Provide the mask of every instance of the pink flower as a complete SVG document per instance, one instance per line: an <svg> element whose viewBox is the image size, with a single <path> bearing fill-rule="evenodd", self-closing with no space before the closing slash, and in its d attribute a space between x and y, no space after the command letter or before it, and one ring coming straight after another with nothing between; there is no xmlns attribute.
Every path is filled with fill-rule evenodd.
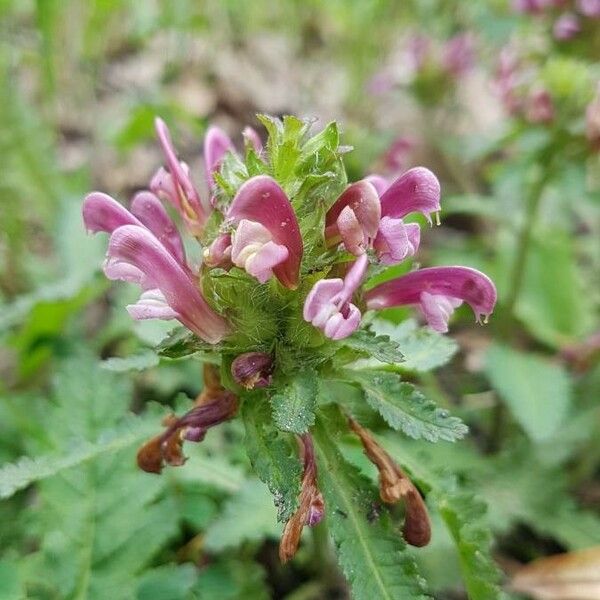
<svg viewBox="0 0 600 600"><path fill-rule="evenodd" d="M439 267L420 269L379 285L368 291L365 296L368 308L373 310L406 305L418 305L429 325L438 332L446 332L448 328L448 321L454 309L464 301L471 306L479 323L482 316L485 320L493 311L497 296L494 284L486 275L472 268L455 266L457 267Z"/></svg>
<svg viewBox="0 0 600 600"><path fill-rule="evenodd" d="M305 300L303 313L304 319L323 331L325 335L331 339L338 340L349 336L360 326L361 314L358 308L350 302L354 293L362 283L368 266L368 258L364 253L354 263L343 280L339 278L333 279L322 279L315 284Z"/></svg>
<svg viewBox="0 0 600 600"><path fill-rule="evenodd" d="M364 253L376 236L380 222L381 210L379 196L374 186L366 180L362 180L348 186L327 213L325 227L325 236L329 245L334 245L342 241L347 251L357 256Z"/></svg>
<svg viewBox="0 0 600 600"><path fill-rule="evenodd" d="M553 28L553 35L557 40L564 41L569 40L576 36L581 30L581 25L578 17L572 13L564 13L555 21Z"/></svg>
<svg viewBox="0 0 600 600"><path fill-rule="evenodd" d="M475 52L473 38L469 33L461 33L449 39L444 45L442 59L442 63L447 72L454 77L459 77L464 75L473 68L475 60Z"/></svg>
<svg viewBox="0 0 600 600"><path fill-rule="evenodd" d="M291 204L285 193L273 178L266 176L256 176L247 181L240 187L227 212L227 224L237 227L231 234L221 234L213 243L207 253L207 264L211 265L220 264L230 256L233 263L264 283L273 275L287 288L295 289L298 283L303 250L303 244L297 220ZM231 246L227 245L230 240Z"/></svg>
<svg viewBox="0 0 600 600"><path fill-rule="evenodd" d="M150 184L150 188L156 195L169 201L177 210L184 220L190 232L194 235L199 235L202 231L205 223L212 209L207 204L201 200L200 196L190 177L188 166L178 160L176 153L174 149L169 131L163 120L157 117L155 121L155 128L166 158L167 169L161 167L154 176Z"/></svg>
<svg viewBox="0 0 600 600"><path fill-rule="evenodd" d="M532 123L549 123L553 121L555 113L554 106L550 93L546 90L542 89L538 89L531 93L528 99L526 109L526 119Z"/></svg>
<svg viewBox="0 0 600 600"><path fill-rule="evenodd" d="M109 279L125 281L138 284L143 290L138 303L126 307L134 319L177 319L197 335L210 343L217 343L229 330L227 323L208 306L196 284L190 268L186 264L182 241L173 223L158 199L148 191L135 195L130 212L108 195L96 192L88 195L84 201L82 213L86 229L91 232L104 231L111 234L104 272Z"/></svg>
<svg viewBox="0 0 600 600"><path fill-rule="evenodd" d="M578 0L577 5L578 11L585 16L591 18L600 18L600 0Z"/></svg>

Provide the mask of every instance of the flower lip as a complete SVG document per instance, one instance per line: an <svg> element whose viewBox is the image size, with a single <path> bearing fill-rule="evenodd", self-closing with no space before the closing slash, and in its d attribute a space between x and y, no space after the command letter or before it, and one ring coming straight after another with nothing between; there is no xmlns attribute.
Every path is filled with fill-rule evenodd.
<svg viewBox="0 0 600 600"><path fill-rule="evenodd" d="M381 284L368 291L365 296L368 308L374 310L404 305L419 305L422 301L422 294L426 293L432 296L438 295L467 302L471 306L478 322L482 316L486 319L493 311L497 297L496 289L491 279L478 270L467 267L453 266L449 267L433 267L413 271L393 280Z"/></svg>
<svg viewBox="0 0 600 600"><path fill-rule="evenodd" d="M368 180L361 180L348 186L329 210L326 215L325 230L325 235L328 240L328 245L336 244L341 238L347 250L353 254L358 255L363 253L371 240L376 236L381 216L381 207L378 193L375 187Z"/></svg>
<svg viewBox="0 0 600 600"><path fill-rule="evenodd" d="M430 170L423 167L416 167L407 171L392 183L381 196L381 211L382 217L402 218L413 212L421 212L431 224L431 214L441 211L440 201L441 191L438 179Z"/></svg>
<svg viewBox="0 0 600 600"><path fill-rule="evenodd" d="M141 226L133 225L125 225L115 230L111 236L107 255L109 263L128 263L144 275L145 289L159 289L167 303L177 314L180 321L198 336L212 344L220 341L229 330L227 323L209 307L194 283L191 276L150 231Z"/></svg>
<svg viewBox="0 0 600 600"><path fill-rule="evenodd" d="M253 221L260 224L268 230L274 243L285 247L288 252L287 259L273 267L273 273L284 286L293 289L297 288L303 251L303 245L299 227L293 208L285 193L274 179L268 176L260 175L250 179L241 186L234 198L228 212L228 217L236 226L241 220Z"/></svg>

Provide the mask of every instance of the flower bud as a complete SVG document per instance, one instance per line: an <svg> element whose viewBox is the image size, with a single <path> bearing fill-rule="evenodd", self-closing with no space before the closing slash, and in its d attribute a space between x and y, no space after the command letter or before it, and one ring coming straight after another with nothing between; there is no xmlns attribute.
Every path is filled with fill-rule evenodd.
<svg viewBox="0 0 600 600"><path fill-rule="evenodd" d="M273 363L272 358L269 354L262 352L248 352L240 355L235 358L231 365L231 373L236 383L247 389L261 388L270 385L272 378Z"/></svg>

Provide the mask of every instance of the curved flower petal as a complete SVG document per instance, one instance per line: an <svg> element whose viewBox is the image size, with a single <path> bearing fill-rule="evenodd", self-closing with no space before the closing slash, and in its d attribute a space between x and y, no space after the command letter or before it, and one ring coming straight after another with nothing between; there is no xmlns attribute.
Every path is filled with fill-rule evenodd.
<svg viewBox="0 0 600 600"><path fill-rule="evenodd" d="M204 158L205 174L210 187L214 186L213 172L219 169L221 161L228 151L233 151L234 148L230 138L222 129L216 126L211 126L207 131L204 140Z"/></svg>
<svg viewBox="0 0 600 600"><path fill-rule="evenodd" d="M284 286L294 290L297 286L303 250L302 240L297 220L291 204L285 193L273 178L261 175L252 178L241 186L233 200L228 212L228 216L236 225L243 219L261 224L267 229L274 243L285 247L288 251L288 256L284 261L273 268L273 273Z"/></svg>
<svg viewBox="0 0 600 600"><path fill-rule="evenodd" d="M220 266L224 268L231 267L231 249L232 243L231 234L227 233L223 233L218 235L208 248L204 249L204 263L210 267Z"/></svg>
<svg viewBox="0 0 600 600"><path fill-rule="evenodd" d="M164 191L170 201L175 205L193 234L200 233L210 212L210 207L204 205L189 175L189 170L186 165L178 160L167 125L158 116L155 120L156 132L166 158L168 173L159 171L155 176L152 183L156 186L162 183ZM170 175L170 179L166 179L166 175ZM170 196L167 191L171 191Z"/></svg>
<svg viewBox="0 0 600 600"><path fill-rule="evenodd" d="M389 187L391 182L385 177L380 175L375 174L371 174L364 179L372 184L375 188L380 197L384 194L384 193Z"/></svg>
<svg viewBox="0 0 600 600"><path fill-rule="evenodd" d="M431 296L442 296L449 300L444 306L439 305L438 309L448 308L448 303L453 307L457 301L465 301L470 305L478 322L483 315L484 321L493 311L497 296L496 289L492 281L484 274L477 270L466 267L455 266L427 268L415 271L379 285L368 291L365 295L368 309L379 309L404 305L421 305L425 314L433 314L432 301Z"/></svg>
<svg viewBox="0 0 600 600"><path fill-rule="evenodd" d="M141 225L140 221L136 218L122 205L109 195L99 192L92 192L85 197L82 209L83 221L87 231L93 233L100 231L111 233L117 228L123 225Z"/></svg>
<svg viewBox="0 0 600 600"><path fill-rule="evenodd" d="M444 333L448 332L448 322L455 309L462 304L462 300L448 296L431 294L427 292L423 292L420 297L420 308L429 326L437 332Z"/></svg>
<svg viewBox="0 0 600 600"><path fill-rule="evenodd" d="M109 280L120 281L137 284L144 289L148 289L147 280L144 273L130 263L121 261L113 258L106 261L103 268L105 275Z"/></svg>
<svg viewBox="0 0 600 600"><path fill-rule="evenodd" d="M431 224L431 214L440 211L440 185L438 180L432 172L423 167L416 167L407 171L391 184L381 197L381 206L382 216L402 218L413 212L421 212Z"/></svg>
<svg viewBox="0 0 600 600"><path fill-rule="evenodd" d="M157 288L163 293L166 302L178 315L178 319L187 327L197 335L210 343L217 343L229 330L226 322L209 307L189 275L153 234L143 227L131 225L126 225L115 230L110 239L108 251L109 261L127 262L141 271L148 280L148 287Z"/></svg>
<svg viewBox="0 0 600 600"><path fill-rule="evenodd" d="M354 293L363 281L368 265L368 258L365 253L356 260L348 271L344 280L338 278L334 279L322 279L315 284L309 293L304 304L303 315L304 319L323 331L326 336L335 340L343 339L353 333L360 326L361 314L358 308L350 302Z"/></svg>
<svg viewBox="0 0 600 600"><path fill-rule="evenodd" d="M151 192L143 191L135 195L131 204L131 212L144 224L183 266L185 263L185 253L183 243L180 235L174 223L158 198Z"/></svg>
<svg viewBox="0 0 600 600"><path fill-rule="evenodd" d="M378 233L373 245L378 254L380 261L384 264L395 264L415 254L418 249L420 241L420 228L418 224L414 223L405 224L402 219L397 219L385 216L381 220Z"/></svg>
<svg viewBox="0 0 600 600"><path fill-rule="evenodd" d="M349 185L326 214L325 235L330 238L333 243L337 242L337 234L339 234L347 250L356 255L363 253L370 240L376 236L381 214L381 207L378 193L375 187L367 180L362 180Z"/></svg>

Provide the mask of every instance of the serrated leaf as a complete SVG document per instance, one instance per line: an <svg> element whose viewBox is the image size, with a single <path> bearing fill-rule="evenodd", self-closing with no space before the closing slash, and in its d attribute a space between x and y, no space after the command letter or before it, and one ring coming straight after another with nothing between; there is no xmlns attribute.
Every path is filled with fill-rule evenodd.
<svg viewBox="0 0 600 600"><path fill-rule="evenodd" d="M404 361L399 365L402 370L424 372L432 370L447 363L454 355L458 348L457 343L452 338L438 333L426 327L419 327L415 319L408 319L397 325L377 318L372 324L372 328L377 334L389 336L392 341L398 344L398 348L404 356Z"/></svg>
<svg viewBox="0 0 600 600"><path fill-rule="evenodd" d="M499 571L490 555L491 536L488 530L481 526L480 521L486 510L485 504L475 499L473 495L468 493L446 493L439 489L434 495L434 500L450 533L453 538L457 548L463 579L469 598L476 600L496 600L502 596L501 592L497 584L499 577Z"/></svg>
<svg viewBox="0 0 600 600"><path fill-rule="evenodd" d="M176 515L169 498L160 498L166 479L151 478L136 468L133 447L111 452L103 452L40 482L37 497L40 510L36 512L37 527L42 536L39 551L31 558L32 569L27 575L28 589L41 585L49 596L76 598L128 600L134 595L136 582L132 575L143 569L158 550L176 531ZM53 406L46 414L49 446L66 457L80 444L94 444L105 428L119 428L127 414L131 395L131 386L124 380L100 368L94 359L85 355L61 365L54 385ZM43 583L35 580L39 572L45 573Z"/></svg>
<svg viewBox="0 0 600 600"><path fill-rule="evenodd" d="M542 441L552 436L564 422L571 403L572 383L564 368L543 358L533 354L520 352L505 346L493 344L486 354L486 372L494 389L499 393L514 417L533 441Z"/></svg>
<svg viewBox="0 0 600 600"><path fill-rule="evenodd" d="M343 340L343 345L358 351L385 363L394 364L404 361L404 356L399 348L399 344L391 339L388 335L379 335L373 331L365 329L357 331L347 338Z"/></svg>
<svg viewBox="0 0 600 600"><path fill-rule="evenodd" d="M218 346L207 343L185 328L181 327L173 330L160 343L156 348L159 356L172 359L178 359L187 357L200 352L211 352L218 350Z"/></svg>
<svg viewBox="0 0 600 600"><path fill-rule="evenodd" d="M250 479L244 483L238 493L231 497L226 503L224 509L217 519L210 524L205 533L204 544L209 551L220 552L225 549L238 546L245 541L259 541L266 537L275 538L279 536L281 532L277 522L277 515L271 500L268 490L262 482L254 479Z"/></svg>
<svg viewBox="0 0 600 600"><path fill-rule="evenodd" d="M447 410L439 408L410 383L402 382L400 378L396 373L364 369L358 370L344 369L341 374L344 380L351 381L360 385L364 392L366 400L371 407L378 412L392 428L398 430L415 439L423 438L431 442L436 442L440 440L454 441L465 436L468 430L467 426L458 418L450 415Z"/></svg>
<svg viewBox="0 0 600 600"><path fill-rule="evenodd" d="M39 457L22 457L15 463L4 465L0 470L0 498L8 498L18 491L33 483L59 474L63 471L97 458L103 455L127 448L141 441L156 429L156 419L146 420L138 418L130 418L120 427L103 431L98 436L97 441L91 442L83 441L69 448L68 453L43 455Z"/></svg>
<svg viewBox="0 0 600 600"><path fill-rule="evenodd" d="M302 471L297 452L297 446L293 437L279 432L272 424L269 407L266 402L254 398L244 402L241 410L246 433L244 442L248 456L257 475L266 484L273 495L276 508L278 521L287 521L297 507Z"/></svg>
<svg viewBox="0 0 600 600"><path fill-rule="evenodd" d="M273 411L273 418L276 425L281 430L299 434L304 433L311 427L314 422L318 385L317 377L314 371L308 370L297 375L286 385L271 396L271 403Z"/></svg>
<svg viewBox="0 0 600 600"><path fill-rule="evenodd" d="M331 435L339 428L339 416L335 424L337 411L321 412L313 432L319 459L319 482L327 507L327 521L336 546L340 565L352 589L352 597L356 600L406 600L427 598L423 579L419 574L414 560L407 551L399 531L395 530L387 514L381 514L374 520L369 518L374 505L378 503L378 495L372 484L344 459Z"/></svg>

